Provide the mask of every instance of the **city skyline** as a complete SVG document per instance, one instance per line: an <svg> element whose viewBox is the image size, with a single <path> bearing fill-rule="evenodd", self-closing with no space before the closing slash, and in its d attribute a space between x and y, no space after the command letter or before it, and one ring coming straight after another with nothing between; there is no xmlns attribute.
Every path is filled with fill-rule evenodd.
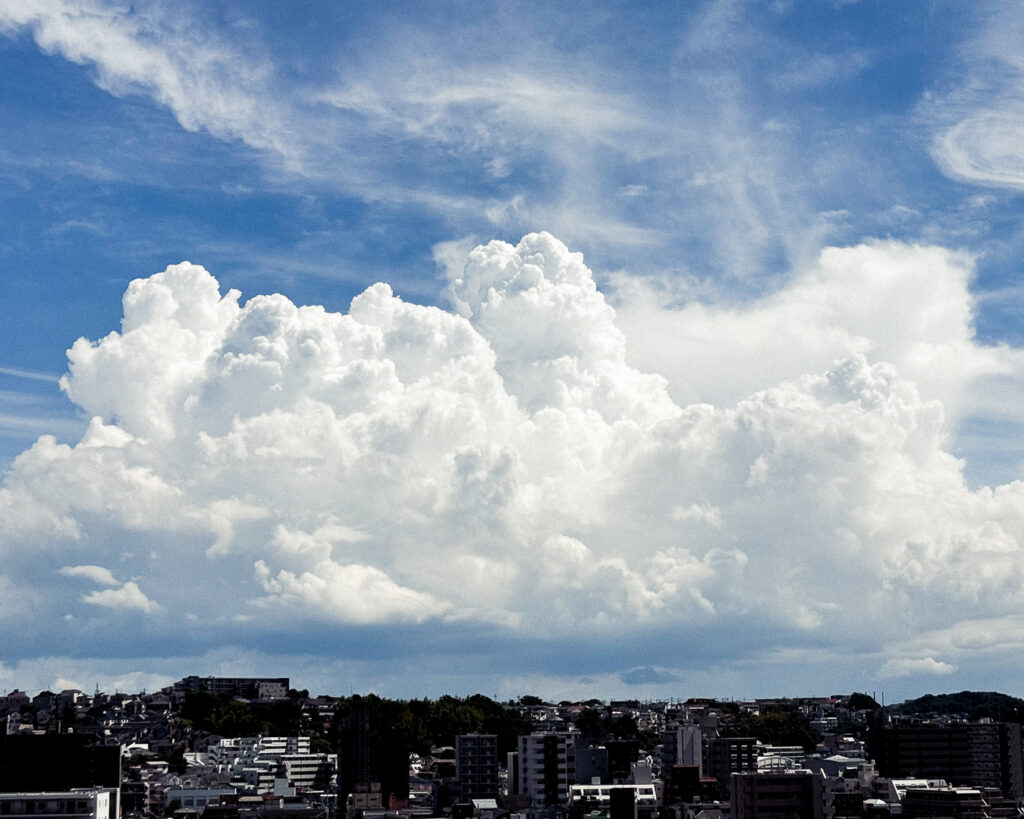
<svg viewBox="0 0 1024 819"><path fill-rule="evenodd" d="M1024 346L1021 316L1024 13L1011 2L804 2L594 3L570 11L535 3L417 5L141 3L0 0L0 158L5 317L0 336L0 686L155 688L184 673L300 677L394 697L461 694L660 698L674 691L745 698L837 690L884 691L892 702L935 691L998 690L1018 696L1024 612Z"/></svg>

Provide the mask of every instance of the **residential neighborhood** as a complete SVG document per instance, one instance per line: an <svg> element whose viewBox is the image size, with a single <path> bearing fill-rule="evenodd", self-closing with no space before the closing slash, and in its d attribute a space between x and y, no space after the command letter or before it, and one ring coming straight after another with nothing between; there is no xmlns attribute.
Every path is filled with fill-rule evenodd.
<svg viewBox="0 0 1024 819"><path fill-rule="evenodd" d="M582 819L586 817L617 819L845 819L855 817L1007 817L1024 815L1024 743L1016 698L974 692L923 698L885 708L867 693L803 698L736 701L712 699L547 701L528 695L503 703L481 695L402 701L370 695L317 696L292 688L288 678L192 677L156 692L11 691L0 698L6 732L0 739L0 816L21 819L38 816L79 819L355 819Z"/></svg>

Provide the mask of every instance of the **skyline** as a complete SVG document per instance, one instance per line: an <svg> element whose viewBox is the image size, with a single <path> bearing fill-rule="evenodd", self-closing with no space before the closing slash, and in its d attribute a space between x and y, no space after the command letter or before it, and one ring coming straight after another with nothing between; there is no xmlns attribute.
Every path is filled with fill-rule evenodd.
<svg viewBox="0 0 1024 819"><path fill-rule="evenodd" d="M791 700L795 702L824 698L845 699L855 695L875 700L878 708L885 709L897 706L904 706L919 699L954 697L966 693L986 695L992 694L998 697L1010 697L999 692L952 692L926 695L906 701L890 702L884 699L879 691L869 692L858 691L840 692L833 691L826 695L765 697L761 700ZM376 696L383 700L389 698L372 691L355 691L343 692L314 690L302 685L304 681L278 677L242 678L249 679L288 680L288 690L298 693L306 692L308 698L313 699L321 696L339 699L356 696L365 697ZM158 689L142 689L138 691L120 690L107 691L102 689L89 691L75 689L89 697L97 695L112 696L124 695L151 696L173 688L175 684L192 676L200 679L201 675L185 675ZM664 697L660 699L644 698L634 698L640 703L675 703L682 704L690 700L708 700L721 703L730 702L754 702L753 698L748 700L698 695ZM547 699L526 692L509 698L504 702L514 702L524 706L537 705L557 706L567 702L587 705L591 700L559 700ZM27 695L30 700L47 689L36 691L32 689L26 690L16 686L9 690L0 688L0 698L16 692ZM437 697L449 696L463 700L475 697L483 697L498 702L481 691L466 695L448 695L442 694ZM602 702L607 704L620 701L613 698L603 698ZM416 699L416 697L390 699L403 700ZM430 697L418 697L422 699L435 699ZM61 692L50 690L53 695ZM222 693L214 696L227 696ZM207 678L218 679L213 676Z"/></svg>
<svg viewBox="0 0 1024 819"><path fill-rule="evenodd" d="M1024 346L1020 191L1024 184L1024 12L1009 2L806 2L592 3L576 14L536 3L398 5L141 3L0 0L0 207L5 319L0 328L0 685L155 688L185 674L288 676L396 697L472 693L569 697L796 696L831 690L885 690L900 700L935 691L995 689L1018 696L1024 601Z"/></svg>

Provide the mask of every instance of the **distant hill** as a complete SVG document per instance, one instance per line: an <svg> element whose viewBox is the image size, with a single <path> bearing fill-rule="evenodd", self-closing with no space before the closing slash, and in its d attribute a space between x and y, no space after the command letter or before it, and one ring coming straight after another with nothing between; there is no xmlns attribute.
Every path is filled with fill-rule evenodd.
<svg viewBox="0 0 1024 819"><path fill-rule="evenodd" d="M941 715L962 714L971 719L978 719L988 717L994 720L1008 722L1024 722L1024 700L997 692L962 691L958 693L927 695L890 706L886 710L898 714L936 714Z"/></svg>

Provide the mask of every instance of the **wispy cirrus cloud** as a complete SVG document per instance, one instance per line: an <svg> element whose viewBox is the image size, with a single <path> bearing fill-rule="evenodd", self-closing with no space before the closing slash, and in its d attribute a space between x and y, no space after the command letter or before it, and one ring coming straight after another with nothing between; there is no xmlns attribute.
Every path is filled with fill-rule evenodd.
<svg viewBox="0 0 1024 819"><path fill-rule="evenodd" d="M60 376L55 374L13 367L0 366L0 375L10 376L16 378L55 383L59 382Z"/></svg>
<svg viewBox="0 0 1024 819"><path fill-rule="evenodd" d="M1024 67L1020 59L1024 40L1024 16L1016 3L990 0L983 4L967 39L953 63L956 70L947 87L926 96L921 105L921 115L933 130L931 152L941 170L952 178L973 184L1019 190L1024 187Z"/></svg>
<svg viewBox="0 0 1024 819"><path fill-rule="evenodd" d="M522 3L515 13L456 15L444 37L425 19L383 13L367 28L356 17L338 25L339 45L321 55L317 70L273 48L273 34L256 17L220 27L200 5L181 5L172 17L158 6L52 0L29 7L8 1L0 10L4 30L30 32L43 50L94 68L97 84L116 95L143 95L169 110L184 128L255 148L271 178L288 189L312 183L377 205L423 212L458 236L518 235L541 226L608 254L611 267L629 258L649 270L670 253L674 269L694 266L747 279L778 270L779 253L795 262L826 234L799 173L802 155L777 138L778 129L799 129L814 139L819 112L794 109L783 123L750 79L767 77L767 93L787 95L796 82L820 86L847 81L868 63L864 55L825 55L798 45L766 25L758 35L754 9L715 0L678 16L667 31L596 4L592 12L602 26L641 26L636 35L662 40L663 54L650 53L654 63L633 65L614 48L567 48L544 36L556 23L576 23L549 6ZM831 157L819 163L818 174L842 163L844 146L818 143ZM758 54L780 54L780 64L767 66ZM619 197L620 190L645 191L643 196ZM715 73L700 67L715 54Z"/></svg>
<svg viewBox="0 0 1024 819"><path fill-rule="evenodd" d="M267 76L260 63L205 28L198 19L171 14L159 4L130 5L117 2L46 0L28 5L6 0L0 4L0 28L8 32L28 30L44 52L56 53L73 62L95 67L97 84L114 94L146 94L168 108L186 130L204 130L221 139L240 139L257 148L272 151L288 161L297 159L286 141L282 113L268 95Z"/></svg>

